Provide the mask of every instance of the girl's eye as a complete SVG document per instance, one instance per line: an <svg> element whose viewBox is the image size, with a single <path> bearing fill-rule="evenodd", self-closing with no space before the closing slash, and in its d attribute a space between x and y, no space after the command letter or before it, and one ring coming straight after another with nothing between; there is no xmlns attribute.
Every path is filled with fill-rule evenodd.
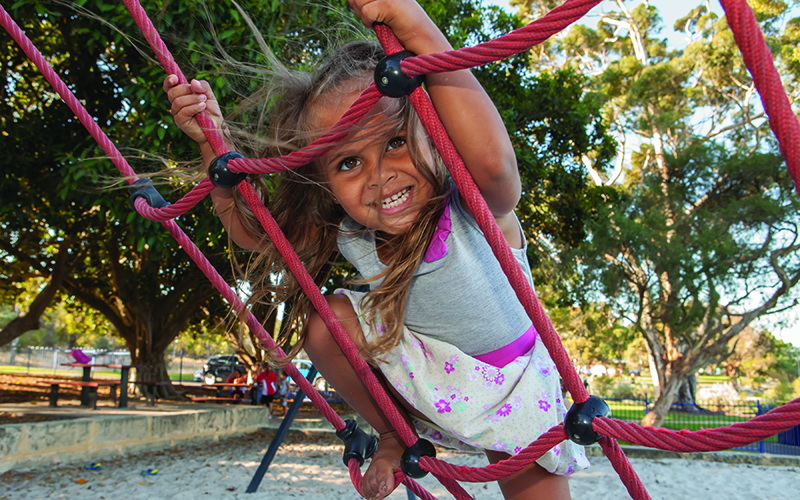
<svg viewBox="0 0 800 500"><path fill-rule="evenodd" d="M403 137L394 137L388 142L387 149L388 151L399 148L405 145L407 140Z"/></svg>
<svg viewBox="0 0 800 500"><path fill-rule="evenodd" d="M359 166L361 162L358 158L354 157L347 157L339 163L338 168L341 171L347 171L355 168Z"/></svg>

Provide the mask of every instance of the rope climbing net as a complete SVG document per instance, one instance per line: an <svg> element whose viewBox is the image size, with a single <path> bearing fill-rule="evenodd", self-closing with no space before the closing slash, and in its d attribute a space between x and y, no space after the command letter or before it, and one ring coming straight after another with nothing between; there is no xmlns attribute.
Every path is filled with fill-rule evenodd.
<svg viewBox="0 0 800 500"><path fill-rule="evenodd" d="M237 187L360 377L412 453L404 458L403 469L395 472L398 485L402 482L421 499L434 498L412 479L431 472L457 500L471 498L457 481L476 482L494 481L521 470L567 438L582 444L599 443L634 500L650 498L616 440L677 452L718 451L746 445L791 428L800 423L800 398L754 419L722 428L687 431L648 428L612 419L604 402L587 393L559 338L517 263L494 219L449 138L426 93L418 87L408 95L477 222L551 356L575 404L567 414L564 425L555 426L512 458L481 468L454 466L430 456L413 432L358 351L252 185L244 179L247 174L270 174L308 164L345 136L384 94L372 83L329 132L304 149L276 158L249 159L228 151L221 136L205 113L196 116L217 156L209 171L217 185L227 182ZM216 270L173 219L197 205L216 185L207 177L185 196L171 205L164 201L147 179L139 179L122 155L1 5L0 21L131 184L131 205L145 218L159 222L166 228L265 346L285 355ZM753 12L744 0L721 0L728 22L756 86L790 172L800 194L800 128ZM475 46L442 53L410 57L396 61L403 78L469 68L496 61L528 49L554 35L581 17L602 0L571 0L521 29ZM360 467L364 460L363 433L353 429L352 422L344 422L291 363L285 369L334 427L345 443L345 459L355 488L361 493ZM137 0L123 0L167 74L177 74L180 83L188 82ZM386 25L374 26L387 55L404 50Z"/></svg>

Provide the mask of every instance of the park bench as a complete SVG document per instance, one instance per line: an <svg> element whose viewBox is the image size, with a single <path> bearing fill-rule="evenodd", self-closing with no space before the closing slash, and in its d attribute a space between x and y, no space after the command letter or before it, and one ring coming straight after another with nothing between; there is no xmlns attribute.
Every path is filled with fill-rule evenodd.
<svg viewBox="0 0 800 500"><path fill-rule="evenodd" d="M88 405L93 409L97 409L97 390L99 386L109 386L112 402L116 405L116 394L117 388L121 383L118 381L102 381L98 380L94 381L57 380L56 380L38 380L39 383L47 384L51 386L49 397L49 407L58 407L59 386L64 385L75 386L89 389L89 398Z"/></svg>

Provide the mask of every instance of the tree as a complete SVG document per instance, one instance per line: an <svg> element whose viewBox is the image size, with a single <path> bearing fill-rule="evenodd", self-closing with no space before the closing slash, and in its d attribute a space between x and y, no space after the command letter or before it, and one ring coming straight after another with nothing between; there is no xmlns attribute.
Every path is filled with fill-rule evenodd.
<svg viewBox="0 0 800 500"><path fill-rule="evenodd" d="M146 366L137 373L140 380L168 380L164 358L165 347L187 326L210 318L223 319L228 310L210 284L159 224L143 220L129 209L126 192L108 188L109 180L119 177L89 136L19 48L4 31L0 37L0 70L5 78L0 105L0 144L8 159L0 189L0 271L4 296L17 296L24 281L35 278L48 280L31 307L3 329L0 340L3 344L37 324L43 312L57 297L74 298L101 313L127 343L134 364ZM164 168L156 159L187 160L197 155L193 144L172 125L161 87L164 71L147 56L151 49L140 46L138 31L129 13L118 2L81 1L71 5L20 1L8 11L74 91L112 139L123 148L138 171ZM190 75L212 69L214 42L231 44L228 52L238 57L248 53L252 63L264 63L247 33L239 29L240 13L230 5L201 4L216 31L209 30L209 21L198 15L194 2L156 2L150 13L157 28L174 44L176 59ZM257 1L244 6L259 10L258 29L275 34L294 32L300 41L290 44L279 38L270 40L290 58L322 47L326 39L301 47L304 37L338 21L326 9L276 5L273 10ZM208 208L182 216L179 223L217 268L230 276L225 233ZM217 95L235 102L235 93L215 80Z"/></svg>
<svg viewBox="0 0 800 500"><path fill-rule="evenodd" d="M694 40L685 50L670 50L658 35L660 20L656 8L644 2L632 10L618 0L617 11L604 17L595 29L577 25L555 42L547 57L533 62L543 67L569 65L594 76L590 88L604 98L604 115L622 146L617 165L627 164L622 178L617 169L599 170L590 156L582 159L604 198L589 226L589 239L572 256L582 279L574 282L575 295L585 300L612 300L616 316L633 324L646 341L658 398L643 424L660 426L679 391L698 369L724 360L731 354L729 342L759 317L789 308L797 302L795 286L800 279L798 201L792 184L754 95L754 88L725 22L701 5L675 24ZM780 1L754 4L768 41L773 45L788 74L797 66L794 53L779 43L796 36L793 20L780 32L788 7ZM627 159L624 148L634 137L642 143ZM530 13L541 8L542 2L522 2ZM787 78L790 95L796 93L795 79Z"/></svg>
<svg viewBox="0 0 800 500"><path fill-rule="evenodd" d="M721 365L730 377L745 377L749 379L764 379L769 378L785 382L789 382L797 378L797 363L796 359L800 354L800 349L778 339L768 331L754 329L747 326L736 338L731 341L731 354Z"/></svg>
<svg viewBox="0 0 800 500"><path fill-rule="evenodd" d="M141 219L129 210L125 194L107 189L104 180L118 176L65 106L61 104L18 47L4 34L0 42L0 59L6 80L0 105L3 133L0 144L9 154L11 167L2 172L0 219L0 272L5 277L4 294L19 295L21 283L31 278L47 280L39 302L18 319L32 325L46 307L60 297L72 297L102 313L128 345L134 363L150 366L139 373L142 380L165 380L164 349L187 327L223 317L227 309L197 270L158 225ZM163 71L147 56L129 14L117 2L83 0L76 7L38 2L18 3L9 10L45 55L53 55L56 68L113 140L124 146L137 171L161 169L158 159L189 160L196 154L192 144L172 125L161 90ZM544 233L575 242L581 238L583 220L590 206L579 193L586 187L577 158L590 153L600 163L614 148L596 111L598 103L580 97L584 79L570 70L535 78L528 72L526 57L517 57L476 71L506 120L520 154L520 167L527 174L522 215L531 224L542 225ZM198 17L195 3L183 1L157 2L147 9L187 74L210 78L220 102L234 105L260 82L255 79L224 79L212 54L225 55L257 66L266 63L237 9L218 3L201 4L203 15ZM307 64L338 38L338 30L351 31L355 22L346 10L299 3L264 4L253 0L243 4L257 14L256 27L281 59L295 65ZM474 43L519 26L519 20L496 9L483 10L475 1L426 2L426 8L456 46ZM222 229L208 208L180 217L180 224L221 271L230 269ZM241 355L255 357L244 340L236 337ZM22 330L7 330L2 335L6 340ZM181 190L167 196L176 200ZM335 276L346 280L347 272Z"/></svg>

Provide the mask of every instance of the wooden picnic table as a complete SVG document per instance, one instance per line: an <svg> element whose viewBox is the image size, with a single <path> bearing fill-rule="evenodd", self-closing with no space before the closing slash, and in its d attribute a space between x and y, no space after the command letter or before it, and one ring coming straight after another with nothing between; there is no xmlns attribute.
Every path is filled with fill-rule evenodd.
<svg viewBox="0 0 800 500"><path fill-rule="evenodd" d="M87 382L91 382L91 369L99 367L111 368L120 370L120 395L118 404L119 408L126 408L128 401L127 391L128 389L130 368L145 368L149 365L132 365L110 364L74 363L64 363L63 366L76 367L83 367L82 381ZM83 387L81 391L81 406L89 406L90 400L89 387Z"/></svg>
<svg viewBox="0 0 800 500"><path fill-rule="evenodd" d="M49 397L49 406L54 407L58 407L57 403L59 395L59 386L66 385L78 386L89 391L89 404L87 405L93 409L97 409L97 400L98 396L97 391L100 386L109 386L111 393L112 401L116 404L116 388L120 383L116 381L100 380L91 381L59 380L38 380L39 383L47 384L51 386Z"/></svg>
<svg viewBox="0 0 800 500"><path fill-rule="evenodd" d="M217 388L217 398L224 398L225 394L224 395L225 388L241 387L242 388L250 388L251 393L257 388L257 384L237 383L217 383L213 384L204 384L200 387ZM255 396L252 393L251 396Z"/></svg>

